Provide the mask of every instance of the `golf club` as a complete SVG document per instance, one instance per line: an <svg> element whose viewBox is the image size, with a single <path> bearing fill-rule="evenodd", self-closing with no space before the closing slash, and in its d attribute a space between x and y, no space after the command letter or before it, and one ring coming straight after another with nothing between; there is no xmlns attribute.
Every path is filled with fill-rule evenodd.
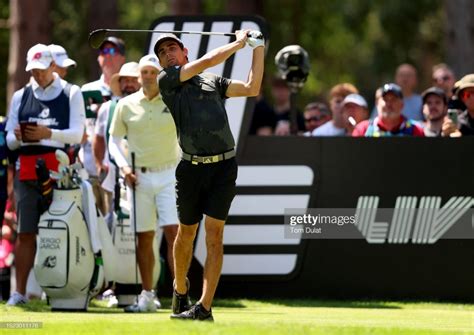
<svg viewBox="0 0 474 335"><path fill-rule="evenodd" d="M137 287L138 285L138 264L137 243L137 225L136 220L137 222L136 212L137 214L136 207L136 187L135 182L132 186L132 202L133 214L134 234L135 256L135 283ZM132 174L136 176L135 157L135 152L131 152ZM137 292L136 299L138 305L138 290Z"/></svg>
<svg viewBox="0 0 474 335"><path fill-rule="evenodd" d="M147 30L125 29L98 29L91 32L88 39L89 44L92 48L97 49L101 46L106 37L107 33L112 32L142 32L163 33L184 34L194 34L207 35L230 36L235 36L235 33L210 32L192 31L180 31L158 30Z"/></svg>

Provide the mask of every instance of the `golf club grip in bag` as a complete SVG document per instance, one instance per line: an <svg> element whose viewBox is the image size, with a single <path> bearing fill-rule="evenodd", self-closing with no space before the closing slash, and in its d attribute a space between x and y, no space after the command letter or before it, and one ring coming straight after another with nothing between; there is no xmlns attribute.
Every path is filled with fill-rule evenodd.
<svg viewBox="0 0 474 335"><path fill-rule="evenodd" d="M41 213L45 212L49 207L53 199L53 181L50 177L48 168L46 166L44 159L38 158L35 165L38 185L40 189L41 195Z"/></svg>

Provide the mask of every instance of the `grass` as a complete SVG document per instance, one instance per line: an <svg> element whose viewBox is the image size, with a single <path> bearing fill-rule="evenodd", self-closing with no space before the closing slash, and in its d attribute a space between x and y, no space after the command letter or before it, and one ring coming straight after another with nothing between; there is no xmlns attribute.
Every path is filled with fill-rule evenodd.
<svg viewBox="0 0 474 335"><path fill-rule="evenodd" d="M42 328L37 330L27 329L10 329L0 328L0 334L146 334L160 335L171 334L246 334L364 334L474 334L474 305L454 304L449 303L349 301L277 300L262 301L238 300L217 300L213 309L215 323L169 321L170 309L164 309L152 314L125 314L119 309L107 309L102 301L93 301L88 313L69 313L51 312L45 302L35 301L24 307L10 307L0 304L0 322L42 322ZM170 300L162 299L163 306L169 306Z"/></svg>

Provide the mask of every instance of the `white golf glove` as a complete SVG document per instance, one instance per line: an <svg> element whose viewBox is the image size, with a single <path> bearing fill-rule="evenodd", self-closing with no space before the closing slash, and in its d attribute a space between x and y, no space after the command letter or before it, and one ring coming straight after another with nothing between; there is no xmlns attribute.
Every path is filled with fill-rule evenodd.
<svg viewBox="0 0 474 335"><path fill-rule="evenodd" d="M253 30L248 33L247 44L254 49L258 47L264 47L265 45L265 43L263 35L260 31Z"/></svg>

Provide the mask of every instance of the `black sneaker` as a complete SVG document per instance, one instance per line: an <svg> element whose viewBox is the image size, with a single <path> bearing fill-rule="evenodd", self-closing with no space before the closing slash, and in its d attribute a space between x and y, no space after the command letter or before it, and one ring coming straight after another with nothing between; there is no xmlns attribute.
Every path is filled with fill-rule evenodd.
<svg viewBox="0 0 474 335"><path fill-rule="evenodd" d="M212 313L212 308L208 311L203 307L201 303L196 303L195 305L191 306L191 308L190 309L179 314L173 314L169 317L172 319L183 320L189 320L208 321L212 322L214 321Z"/></svg>
<svg viewBox="0 0 474 335"><path fill-rule="evenodd" d="M174 315L179 314L191 308L191 301L189 297L189 293L190 283L187 277L186 280L187 291L185 294L181 294L177 293L177 292L174 287L175 287L174 282L173 284L173 288L172 307L172 311Z"/></svg>

